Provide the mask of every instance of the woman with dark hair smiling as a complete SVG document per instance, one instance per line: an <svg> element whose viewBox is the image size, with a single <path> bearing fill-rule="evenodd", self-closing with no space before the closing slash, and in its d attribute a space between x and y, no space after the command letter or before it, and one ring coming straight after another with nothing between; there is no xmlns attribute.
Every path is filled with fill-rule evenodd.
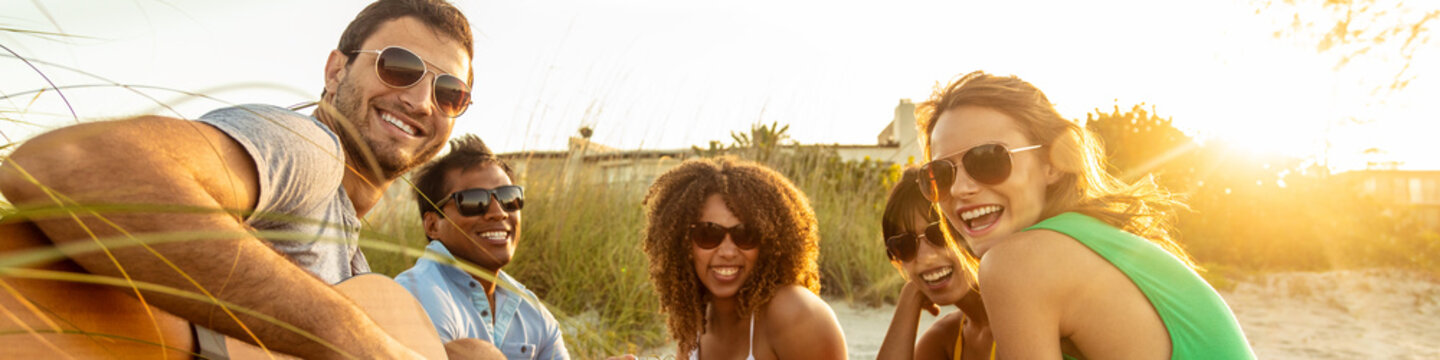
<svg viewBox="0 0 1440 360"><path fill-rule="evenodd" d="M921 193L918 182L919 170L912 167L905 170L890 192L881 219L882 234L887 257L906 281L896 302L895 312L876 359L988 359L994 355L993 339L981 295L975 290L973 271L976 261L968 251L952 247L957 244L947 242L944 232L952 231ZM952 312L939 319L917 339L917 331L922 310L938 316L939 306L954 305L959 311Z"/></svg>
<svg viewBox="0 0 1440 360"><path fill-rule="evenodd" d="M678 344L678 357L694 359L846 359L845 341L834 313L818 295L818 226L806 197L781 175L760 165L728 158L689 160L660 176L650 188L645 200L647 222L642 246L650 261L649 274L661 301L671 335Z"/></svg>

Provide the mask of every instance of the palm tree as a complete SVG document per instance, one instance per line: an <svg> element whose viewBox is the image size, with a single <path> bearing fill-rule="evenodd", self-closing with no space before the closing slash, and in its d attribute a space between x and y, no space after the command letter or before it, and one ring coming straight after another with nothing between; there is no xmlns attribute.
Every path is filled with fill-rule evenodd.
<svg viewBox="0 0 1440 360"><path fill-rule="evenodd" d="M771 159L776 151L789 137L788 133L789 125L780 126L777 121L769 125L754 124L748 133L731 132L731 136L734 143L733 148L742 151L752 159L764 163Z"/></svg>

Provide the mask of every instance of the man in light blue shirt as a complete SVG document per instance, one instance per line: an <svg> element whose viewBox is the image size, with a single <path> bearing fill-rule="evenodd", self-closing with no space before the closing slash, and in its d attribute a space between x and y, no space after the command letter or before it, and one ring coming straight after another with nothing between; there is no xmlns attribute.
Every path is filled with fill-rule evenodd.
<svg viewBox="0 0 1440 360"><path fill-rule="evenodd" d="M510 359L569 359L558 323L532 292L500 269L510 261L516 247L523 204L523 188L512 184L513 173L508 164L498 158L473 134L450 141L451 152L417 171L413 178L427 238L431 239L426 252L435 258L422 258L411 268L398 275L395 280L409 290L421 303L444 341L462 338L476 338L491 342ZM456 265L456 259L475 265L477 274L467 273Z"/></svg>

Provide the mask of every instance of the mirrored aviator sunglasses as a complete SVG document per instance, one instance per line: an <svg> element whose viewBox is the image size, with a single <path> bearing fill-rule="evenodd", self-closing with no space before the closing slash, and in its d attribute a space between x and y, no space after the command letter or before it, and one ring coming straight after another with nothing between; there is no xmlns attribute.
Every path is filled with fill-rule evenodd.
<svg viewBox="0 0 1440 360"><path fill-rule="evenodd" d="M463 216L475 216L484 215L490 207L492 198L497 201L503 211L512 212L523 209L524 204L523 187L516 185L508 185L493 189L475 188L457 191L436 204L436 208L443 209L445 205L452 201L457 204L457 211Z"/></svg>
<svg viewBox="0 0 1440 360"><path fill-rule="evenodd" d="M1002 144L982 144L959 153L943 156L922 166L920 176L917 180L923 196L930 201L938 201L936 195L949 189L959 175L959 169L952 160L959 155L961 165L969 177L978 183L986 185L996 185L1004 182L1010 176L1013 165L1012 154L1042 148L1041 144L1009 149Z"/></svg>
<svg viewBox="0 0 1440 360"><path fill-rule="evenodd" d="M689 237L694 244L702 249L714 249L720 245L728 233L735 246L743 250L748 250L756 248L759 242L759 237L742 224L727 228L711 222L697 222L689 225Z"/></svg>
<svg viewBox="0 0 1440 360"><path fill-rule="evenodd" d="M907 232L895 235L890 237L885 240L888 258L893 261L908 262L913 261L916 255L919 239L923 238L937 248L944 248L947 246L945 241L944 234L940 228L940 222L932 222L924 229L923 234L915 234Z"/></svg>
<svg viewBox="0 0 1440 360"><path fill-rule="evenodd" d="M429 71L426 61L413 52L400 46L391 46L378 50L355 50L351 53L377 53L376 73L383 83L393 88L409 88L419 83ZM432 99L439 110L451 118L457 117L464 113L472 102L470 89L464 80L450 74L435 72L436 76L433 85Z"/></svg>

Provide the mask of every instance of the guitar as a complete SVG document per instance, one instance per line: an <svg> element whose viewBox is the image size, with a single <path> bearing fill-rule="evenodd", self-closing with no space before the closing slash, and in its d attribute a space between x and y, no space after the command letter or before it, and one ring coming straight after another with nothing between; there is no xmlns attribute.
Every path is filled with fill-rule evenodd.
<svg viewBox="0 0 1440 360"><path fill-rule="evenodd" d="M197 339L191 333L190 325L182 318L142 304L129 288L95 284L0 275L0 359L93 359L100 358L189 359ZM419 303L401 286L383 275L367 274L354 277L336 285L337 290L350 298L388 333L404 344L431 359L446 359L446 352L437 332ZM25 251L52 246L45 235L31 223L22 221L0 221L0 259ZM270 359L269 355L258 347L236 339L223 339L231 359ZM87 273L84 269L70 259L25 266L19 268L60 272ZM276 358L293 358L275 352Z"/></svg>

